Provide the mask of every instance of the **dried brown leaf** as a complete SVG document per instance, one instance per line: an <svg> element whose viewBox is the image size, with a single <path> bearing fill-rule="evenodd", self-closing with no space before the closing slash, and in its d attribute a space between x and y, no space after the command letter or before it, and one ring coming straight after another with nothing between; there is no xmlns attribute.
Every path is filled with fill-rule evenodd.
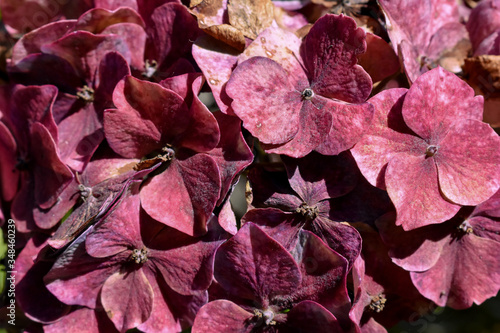
<svg viewBox="0 0 500 333"><path fill-rule="evenodd" d="M244 36L242 32L236 28L230 25L226 24L211 26L204 29L204 32L213 37L229 45L237 50L241 53L245 48L245 40Z"/></svg>
<svg viewBox="0 0 500 333"><path fill-rule="evenodd" d="M271 25L274 18L274 14L273 12L274 6L270 0L258 0L254 1L246 0L233 0L228 2L228 12L230 24L243 32L243 35L251 39L255 39L260 32Z"/></svg>

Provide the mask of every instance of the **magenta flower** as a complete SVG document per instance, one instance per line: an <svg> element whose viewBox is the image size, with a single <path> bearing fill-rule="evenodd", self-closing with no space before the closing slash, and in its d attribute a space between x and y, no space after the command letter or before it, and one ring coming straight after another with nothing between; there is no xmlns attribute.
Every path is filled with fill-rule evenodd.
<svg viewBox="0 0 500 333"><path fill-rule="evenodd" d="M73 178L72 172L61 160L57 143L59 133L53 117L52 109L58 90L53 86L33 86L25 87L18 85L12 89L8 109L3 120L12 129L12 137L2 125L2 135L0 142L2 157L6 159L5 166L10 169L3 169L2 176L7 178L1 181L4 187L4 193L16 193L12 201L11 212L12 216L16 221L16 227L23 233L37 228L50 229L63 217L69 207L57 204L60 195ZM20 180L20 186L18 190L18 180ZM52 214L46 214L50 210Z"/></svg>
<svg viewBox="0 0 500 333"><path fill-rule="evenodd" d="M104 129L108 143L115 152L126 158L160 157L164 164L164 171L151 178L141 189L141 204L148 214L155 219L190 235L203 235L206 231L206 224L219 198L221 185L218 163L206 153L217 147L220 137L217 121L197 97L203 81L200 74L186 74L161 81L162 85L139 80L127 75L117 86L112 96L117 109L106 110L104 117Z"/></svg>
<svg viewBox="0 0 500 333"><path fill-rule="evenodd" d="M465 207L453 218L439 225L431 225L406 232L400 228L394 225L394 216L389 214L380 219L377 223L383 240L389 247L389 254L393 262L409 272L413 283L420 293L440 306L449 306L456 309L462 309L470 307L473 303L480 304L487 299L496 295L500 289L500 261L498 255L500 248L500 242L498 217L500 216L500 192L497 192L494 196L482 204L475 207Z"/></svg>
<svg viewBox="0 0 500 333"><path fill-rule="evenodd" d="M226 86L226 93L234 100L231 104L235 114L243 121L243 126L262 142L268 152L282 153L294 157L302 157L314 150L326 155L335 155L351 147L360 139L371 120L373 111L372 106L364 102L371 90L371 78L357 63L357 56L366 50L365 34L362 29L356 27L354 20L343 16L325 15L314 24L300 49L300 56L302 60L298 60L298 54L278 53L279 59L286 54L287 58L277 62L269 58L261 57L253 57L239 64L233 72ZM272 50L266 49L269 53L273 56Z"/></svg>
<svg viewBox="0 0 500 333"><path fill-rule="evenodd" d="M283 158L288 174L288 181L279 179L279 175L257 169L253 169L249 176L251 182L253 195L253 204L257 207L266 207L249 210L242 218L242 222L252 222L259 225L263 230L289 250L295 247L301 230L308 230L318 236L335 251L344 257L348 262L350 267L358 256L361 249L361 238L356 230L350 226L339 222L345 220L331 220L331 214L335 211L334 198L340 197L351 191L355 187L358 180L358 174L352 158L347 152L337 156L322 156L316 153L312 153L301 159Z"/></svg>
<svg viewBox="0 0 500 333"><path fill-rule="evenodd" d="M212 261L215 250L220 243L221 236L215 220L211 221L209 233L202 238L189 237L149 218L140 208L140 199L138 195L132 195L125 198L115 210L87 236L86 241L75 245L76 248L63 254L45 277L46 286L58 299L67 304L96 308L99 297L106 312L120 332L139 326L142 330L158 326L167 327L172 330L181 330L181 319L189 321L191 317L191 307L200 307L206 300L206 291L212 280Z"/></svg>
<svg viewBox="0 0 500 333"><path fill-rule="evenodd" d="M246 223L237 234L218 249L215 261L215 278L227 294L228 298L213 301L201 308L196 317L193 327L193 332L240 332L293 331L297 329L310 329L320 332L344 332L339 321L330 311L343 315L349 307L349 302L345 288L346 260L331 250L317 237L305 230L301 235L301 240L297 245L297 249L290 254L277 242L252 223Z"/></svg>
<svg viewBox="0 0 500 333"><path fill-rule="evenodd" d="M409 230L430 224L440 223L454 216L462 205L476 205L486 200L494 194L500 186L500 139L490 126L481 121L483 101L482 96L474 97L473 89L454 75L439 67L420 76L409 90L399 89L387 90L370 99L376 110L375 118L371 131L351 150L362 173L372 185L387 189L388 193L396 208L397 214L397 225L402 225L405 230Z"/></svg>

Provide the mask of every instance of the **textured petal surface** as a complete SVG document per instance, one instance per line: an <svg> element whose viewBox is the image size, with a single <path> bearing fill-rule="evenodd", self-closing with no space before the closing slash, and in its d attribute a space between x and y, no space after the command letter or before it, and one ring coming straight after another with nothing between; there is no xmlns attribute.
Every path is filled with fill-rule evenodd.
<svg viewBox="0 0 500 333"><path fill-rule="evenodd" d="M365 33L361 28L357 28L354 20L348 17L328 14L318 20L311 29L301 47L301 54L311 82L311 88L317 93L326 97L333 98L352 103L364 102L371 92L372 82L370 77L361 66L357 65L357 56L366 51Z"/></svg>
<svg viewBox="0 0 500 333"><path fill-rule="evenodd" d="M108 316L113 322L118 330L122 332L136 327L147 320L151 313L153 306L153 290L141 268L132 272L123 273L117 272L110 276L103 285L101 297L102 304Z"/></svg>
<svg viewBox="0 0 500 333"><path fill-rule="evenodd" d="M462 309L470 307L473 303L480 304L487 299L496 295L500 288L500 261L497 255L500 247L500 243L470 234L458 240L450 240L443 249L439 261L429 270L422 272L412 272L411 276L415 285L424 296L432 300L440 306L449 306L456 309Z"/></svg>
<svg viewBox="0 0 500 333"><path fill-rule="evenodd" d="M214 274L217 281L230 293L240 297L259 302L261 306L266 307L272 295L281 295L290 293L300 285L301 277L297 264L289 253L278 243L265 234L262 230L252 223L246 223L235 236L219 247L215 259L215 270Z"/></svg>
<svg viewBox="0 0 500 333"><path fill-rule="evenodd" d="M234 71L226 86L227 93L233 100L231 105L235 113L243 122L243 126L262 142L270 144L281 144L287 142L298 132L299 112L302 104L301 95L288 80L288 74L279 64L272 60L261 57L254 57L240 64Z"/></svg>
<svg viewBox="0 0 500 333"><path fill-rule="evenodd" d="M410 131L405 124L401 114L402 103L407 90L405 89L390 89L381 92L368 101L374 106L374 112L373 121L368 132L356 145L351 152L357 163L360 170L365 178L374 186L385 189L385 168L390 159L396 154L400 152L409 151L411 145L414 145L419 141L409 135Z"/></svg>
<svg viewBox="0 0 500 333"><path fill-rule="evenodd" d="M247 325L246 322L255 315L245 310L233 302L226 300L217 300L212 302L211 302L201 308L197 315L192 328L193 333L219 332L224 333L234 332L249 333L253 331L253 325Z"/></svg>
<svg viewBox="0 0 500 333"><path fill-rule="evenodd" d="M141 190L141 204L145 211L154 219L189 235L198 236L206 233L206 223L219 197L220 191L220 178L217 165L212 158L204 154L196 154L184 160L173 160L164 172L152 178ZM174 209L167 209L167 207L177 207Z"/></svg>
<svg viewBox="0 0 500 333"><path fill-rule="evenodd" d="M405 230L409 230L431 224L440 223L452 217L459 210L460 206L446 201L442 196L439 190L437 170L434 160L431 158L425 158L425 155L419 156L413 156L408 154L400 153L392 158L387 166L386 179L387 190L390 197L396 208L397 214L396 225L402 225Z"/></svg>
<svg viewBox="0 0 500 333"><path fill-rule="evenodd" d="M466 83L453 74L440 67L438 67L422 75L414 83L405 98L402 111L405 122L416 134L430 143L437 144L446 134L453 123L460 119L469 119L482 120L483 100L481 96L474 97L474 90Z"/></svg>
<svg viewBox="0 0 500 333"><path fill-rule="evenodd" d="M436 162L438 170L440 188L446 198L461 205L475 205L479 204L495 194L500 186L500 138L488 124L475 120L464 120L454 124L440 143L440 147L436 156Z"/></svg>

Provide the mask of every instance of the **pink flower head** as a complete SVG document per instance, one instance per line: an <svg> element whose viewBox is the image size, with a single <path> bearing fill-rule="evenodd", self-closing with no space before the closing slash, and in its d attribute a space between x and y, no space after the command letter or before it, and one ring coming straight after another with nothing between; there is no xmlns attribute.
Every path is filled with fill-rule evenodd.
<svg viewBox="0 0 500 333"><path fill-rule="evenodd" d="M231 105L235 113L243 122L243 126L262 142L268 152L282 153L294 157L302 157L314 150L324 154L335 155L353 146L359 139L370 122L373 114L372 106L364 102L371 90L372 82L369 76L357 63L357 56L366 50L365 34L363 30L357 27L353 19L344 16L326 15L315 23L300 48L300 61L292 50L285 48L278 53L272 49L262 46L272 58L276 53L277 61L264 57L253 57L239 64L226 85L226 92L233 100ZM261 37L259 44L266 44L266 39ZM292 45L298 45L297 41L292 39Z"/></svg>
<svg viewBox="0 0 500 333"><path fill-rule="evenodd" d="M420 76L409 90L395 89L384 91L370 99L376 110L375 119L371 130L352 151L362 173L372 185L387 189L388 193L396 208L397 214L397 225L402 225L406 231L429 224L440 223L452 217L459 209L461 205L476 205L486 200L494 194L500 186L500 139L490 126L481 121L482 115L483 99L479 96L475 97L472 88L454 75L439 67Z"/></svg>

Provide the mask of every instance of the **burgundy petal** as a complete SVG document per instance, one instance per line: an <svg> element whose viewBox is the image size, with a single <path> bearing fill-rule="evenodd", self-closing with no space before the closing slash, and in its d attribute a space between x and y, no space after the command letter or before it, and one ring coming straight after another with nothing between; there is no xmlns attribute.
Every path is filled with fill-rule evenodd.
<svg viewBox="0 0 500 333"><path fill-rule="evenodd" d="M160 149L166 142L170 142L186 129L189 118L187 107L183 101L177 94L154 83L143 81L127 76L117 84L113 96L113 101L117 108L106 110L104 114L104 128L108 142L114 151L125 157L134 158L142 158L156 149ZM163 108L157 107L159 103Z"/></svg>
<svg viewBox="0 0 500 333"><path fill-rule="evenodd" d="M337 332L344 332L337 320L337 318L321 305L315 302L307 300L308 301L302 301L291 309L287 316L287 326L290 326L294 330L306 331L308 330L320 333Z"/></svg>
<svg viewBox="0 0 500 333"><path fill-rule="evenodd" d="M206 233L206 223L217 202L220 190L220 177L218 173L218 168L214 160L205 154L196 154L184 160L174 159L164 172L154 177L142 188L140 193L142 206L147 213L156 220L192 236L198 236ZM175 209L166 209L166 207L175 207Z"/></svg>
<svg viewBox="0 0 500 333"><path fill-rule="evenodd" d="M44 280L48 290L64 303L72 305L80 305L92 308L96 307L98 296L103 284L109 276L120 270L119 264L123 258L104 259L91 257L85 251L85 246L84 241L73 245L60 256L58 258L48 273L45 275Z"/></svg>
<svg viewBox="0 0 500 333"><path fill-rule="evenodd" d="M87 236L85 244L88 254L96 258L102 258L109 257L134 248L138 248L142 247L140 233L139 215L140 209L140 199L138 195L130 195L125 198L104 221L97 226L91 234Z"/></svg>
<svg viewBox="0 0 500 333"><path fill-rule="evenodd" d="M113 11L101 7L97 7L88 11L79 17L74 30L84 30L96 34L98 34L111 25L128 22L129 23L134 23L141 26L144 26L144 22L138 13L131 8L123 7L117 9Z"/></svg>
<svg viewBox="0 0 500 333"><path fill-rule="evenodd" d="M330 249L319 237L308 231L301 231L295 248L291 252L299 266L302 274L302 284L292 295L293 299L308 300L317 302L341 319L346 321L350 307L350 300L347 292L346 281L348 268L348 264L347 260L336 252Z"/></svg>
<svg viewBox="0 0 500 333"><path fill-rule="evenodd" d="M35 185L35 200L39 207L44 208L48 208L55 204L59 195L72 179L73 175L69 168L61 162L57 154L55 143L47 129L39 123L34 123L31 128L31 133L33 146L37 143L41 143L42 147L32 148L32 153L33 159L37 166L34 171Z"/></svg>
<svg viewBox="0 0 500 333"><path fill-rule="evenodd" d="M121 332L134 328L146 321L151 314L153 306L153 300L154 294L151 286L142 269L138 269L128 273L116 272L107 279L102 288L101 300L104 308L108 316L113 322L116 328Z"/></svg>
<svg viewBox="0 0 500 333"><path fill-rule="evenodd" d="M2 198L7 201L9 201L13 199L18 189L19 173L16 167L17 159L17 145L10 131L3 122L0 122L0 158L2 162L0 165L0 179Z"/></svg>
<svg viewBox="0 0 500 333"><path fill-rule="evenodd" d="M228 292L234 295L259 302L262 307L266 309L271 295L278 295L287 294L293 291L300 285L301 279L299 268L289 253L278 243L265 234L262 230L252 223L246 223L235 236L219 247L215 259L215 278Z"/></svg>
<svg viewBox="0 0 500 333"><path fill-rule="evenodd" d="M198 36L200 31L195 18L190 14L185 6L175 3L167 3L154 9L150 17L146 22L147 26L147 31L155 52L152 58L156 60L160 67L167 65L167 67L185 53L190 51L191 46Z"/></svg>
<svg viewBox="0 0 500 333"><path fill-rule="evenodd" d="M41 53L41 47L45 44L53 42L64 36L68 32L74 29L76 20L60 20L62 21L53 22L45 25L22 36L12 49L11 65L15 65L25 57L30 54Z"/></svg>
<svg viewBox="0 0 500 333"><path fill-rule="evenodd" d="M215 112L214 115L218 123L221 132L220 140L217 147L208 152L208 155L213 158L219 167L221 179L221 193L217 205L220 205L230 190L237 180L243 169L250 165L254 157L241 132L241 121L235 117L231 117L226 115L221 112Z"/></svg>
<svg viewBox="0 0 500 333"><path fill-rule="evenodd" d="M348 17L328 14L318 20L310 30L301 48L301 54L311 82L311 88L317 93L323 96L337 99L351 103L357 103L364 102L371 92L372 82L370 76L357 64L357 56L366 51L365 33L361 28L357 28L354 20Z"/></svg>
<svg viewBox="0 0 500 333"><path fill-rule="evenodd" d="M70 307L60 301L46 288L42 277L50 270L52 263L48 262L42 262L34 263L33 257L47 244L36 237L29 240L24 248L19 254L14 265L17 271L14 276L16 280L16 300L20 308L28 318L39 322L48 323L56 321L67 314L70 310ZM36 300L44 299L43 305Z"/></svg>
<svg viewBox="0 0 500 333"><path fill-rule="evenodd" d="M323 156L316 153L312 153L301 159L294 159L284 156L282 158L287 169L290 185L305 202L311 205L325 199L338 197L347 193L355 187L358 177L354 160L350 154L344 153L337 156Z"/></svg>
<svg viewBox="0 0 500 333"><path fill-rule="evenodd" d="M233 302L226 300L217 300L207 304L201 308L197 315L192 328L192 332L195 333L218 332L223 333L235 332L248 333L253 332L254 327L245 323L255 315L245 310Z"/></svg>

